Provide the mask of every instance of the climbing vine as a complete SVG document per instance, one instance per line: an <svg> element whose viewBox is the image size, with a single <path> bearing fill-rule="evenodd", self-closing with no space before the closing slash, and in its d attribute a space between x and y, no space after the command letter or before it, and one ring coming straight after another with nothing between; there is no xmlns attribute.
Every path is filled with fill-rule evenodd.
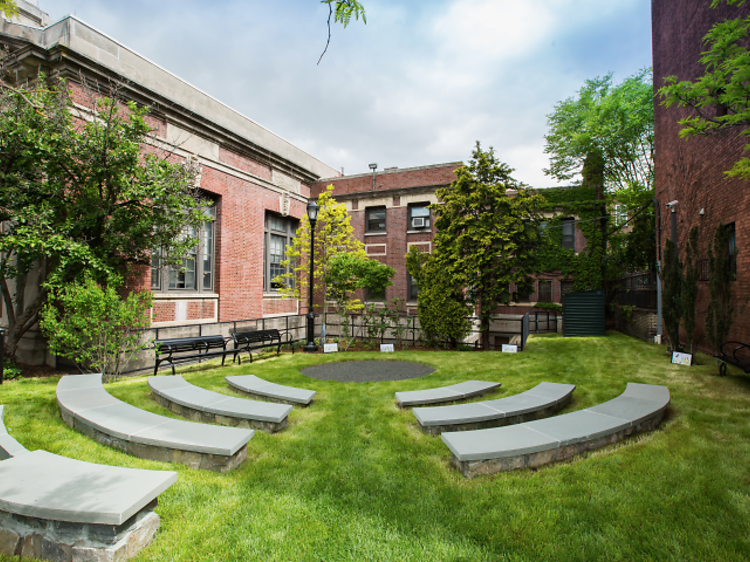
<svg viewBox="0 0 750 562"><path fill-rule="evenodd" d="M602 223L601 218L604 213L604 201L596 199L597 191L596 187L583 185L567 188L543 190L539 193L545 198L541 210L545 217L542 227L541 246L537 254L538 270L544 272L560 272L566 279L573 278L573 291L580 291L600 288L603 284L603 267L604 259ZM576 229L581 231L586 239L586 246L578 252L562 247L563 229L563 221L567 218L574 218L576 222Z"/></svg>

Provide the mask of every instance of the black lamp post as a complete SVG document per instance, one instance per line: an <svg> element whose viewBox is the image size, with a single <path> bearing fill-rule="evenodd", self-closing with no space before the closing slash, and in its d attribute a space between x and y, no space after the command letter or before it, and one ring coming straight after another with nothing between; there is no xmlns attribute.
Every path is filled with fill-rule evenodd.
<svg viewBox="0 0 750 562"><path fill-rule="evenodd" d="M318 347L314 341L314 326L313 299L314 271L314 233L315 225L318 215L319 207L315 201L311 200L307 206L307 212L310 223L310 233L311 237L310 256L309 293L307 324L307 342L302 351L309 352L318 352Z"/></svg>

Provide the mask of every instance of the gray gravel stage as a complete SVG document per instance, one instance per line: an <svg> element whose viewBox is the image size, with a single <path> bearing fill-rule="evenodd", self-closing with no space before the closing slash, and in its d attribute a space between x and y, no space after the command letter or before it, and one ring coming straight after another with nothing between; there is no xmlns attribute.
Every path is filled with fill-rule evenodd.
<svg viewBox="0 0 750 562"><path fill-rule="evenodd" d="M340 382L370 382L403 380L424 377L435 371L433 367L418 363L399 361L350 361L346 362L337 362L311 366L300 371L308 377L320 380L332 380Z"/></svg>

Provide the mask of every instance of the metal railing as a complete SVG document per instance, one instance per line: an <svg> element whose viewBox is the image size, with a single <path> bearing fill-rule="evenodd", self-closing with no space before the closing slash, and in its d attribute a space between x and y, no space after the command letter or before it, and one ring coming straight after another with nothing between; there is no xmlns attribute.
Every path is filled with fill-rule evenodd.
<svg viewBox="0 0 750 562"><path fill-rule="evenodd" d="M271 329L277 329L284 335L288 334L291 339L302 342L306 341L306 315L293 315L201 324L194 324L142 329L142 341L146 343L162 339L219 335L229 339L234 332ZM418 316L400 314L396 325L395 316L391 316L387 326L378 325L365 314L346 315L349 339L356 342L404 344L414 346L424 341ZM540 310L521 315L498 315L493 317L490 327L490 334L511 337L517 335L520 341L519 349L524 350L529 335L535 333L556 332L558 323L557 315L554 311ZM326 338L342 339L345 335L341 320L337 314L328 312L321 315L316 315L315 333L317 338L322 337L324 329ZM154 353L152 348L147 348L130 362L132 367L122 373L130 374L153 369ZM471 332L462 343L480 349L479 317L470 317ZM500 345L490 344L490 349L500 349Z"/></svg>

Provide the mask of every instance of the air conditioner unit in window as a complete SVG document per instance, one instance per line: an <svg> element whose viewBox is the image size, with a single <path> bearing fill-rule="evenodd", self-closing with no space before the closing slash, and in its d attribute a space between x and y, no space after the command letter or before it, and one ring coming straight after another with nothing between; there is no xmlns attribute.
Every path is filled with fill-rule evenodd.
<svg viewBox="0 0 750 562"><path fill-rule="evenodd" d="M423 217L415 217L413 218L412 219L412 227L415 228L423 228L429 226L429 219L427 219Z"/></svg>

